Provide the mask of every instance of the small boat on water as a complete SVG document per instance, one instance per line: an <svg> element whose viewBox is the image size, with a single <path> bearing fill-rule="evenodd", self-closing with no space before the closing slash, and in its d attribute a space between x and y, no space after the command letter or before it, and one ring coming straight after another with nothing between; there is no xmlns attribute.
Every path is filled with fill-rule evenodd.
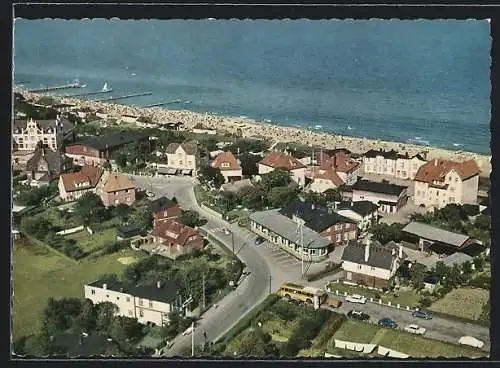
<svg viewBox="0 0 500 368"><path fill-rule="evenodd" d="M109 88L107 83L105 83L101 90L101 92L111 92L112 90L113 89Z"/></svg>

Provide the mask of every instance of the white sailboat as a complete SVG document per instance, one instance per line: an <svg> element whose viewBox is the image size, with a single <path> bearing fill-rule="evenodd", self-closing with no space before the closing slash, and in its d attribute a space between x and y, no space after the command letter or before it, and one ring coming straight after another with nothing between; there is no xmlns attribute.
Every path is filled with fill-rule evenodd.
<svg viewBox="0 0 500 368"><path fill-rule="evenodd" d="M108 85L109 84L105 83L101 90L101 92L110 92L112 89L108 87Z"/></svg>

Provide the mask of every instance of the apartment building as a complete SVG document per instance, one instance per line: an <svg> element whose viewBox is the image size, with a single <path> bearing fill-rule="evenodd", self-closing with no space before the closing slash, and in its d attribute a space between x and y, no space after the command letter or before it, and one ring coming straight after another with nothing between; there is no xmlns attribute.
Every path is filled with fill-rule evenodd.
<svg viewBox="0 0 500 368"><path fill-rule="evenodd" d="M131 287L127 287L121 282L115 279L109 278L95 281L83 286L84 290L85 298L89 299L95 304L106 302L110 302L116 305L117 309L116 314L118 315L137 319L139 323L146 324L152 324L158 326L166 326L169 322L168 314L176 309L179 292L178 286L170 280L159 281L155 284Z"/></svg>
<svg viewBox="0 0 500 368"><path fill-rule="evenodd" d="M393 177L406 180L412 180L415 176L419 168L427 162L421 154L418 154L411 156L408 153L400 154L394 150L387 151L381 150L369 150L364 155L363 160L364 174L375 174Z"/></svg>
<svg viewBox="0 0 500 368"><path fill-rule="evenodd" d="M41 142L48 148L54 150L61 148L64 138L73 131L74 125L66 119L59 116L53 120L35 120L31 118L26 120L16 119L13 125L13 151L34 151L36 148L38 143Z"/></svg>
<svg viewBox="0 0 500 368"><path fill-rule="evenodd" d="M469 160L461 162L457 162L435 159L420 167L414 179L415 186L414 193L414 203L419 206L423 206L431 208L441 208L451 203L462 204L476 204L478 189L480 169L475 160Z"/></svg>

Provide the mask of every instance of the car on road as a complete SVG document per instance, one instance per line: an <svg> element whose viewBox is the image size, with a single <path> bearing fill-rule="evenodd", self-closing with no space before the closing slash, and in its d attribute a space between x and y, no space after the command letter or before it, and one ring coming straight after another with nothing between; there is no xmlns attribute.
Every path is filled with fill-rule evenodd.
<svg viewBox="0 0 500 368"><path fill-rule="evenodd" d="M459 340L459 344L462 345L467 345L472 347L481 348L484 346L484 342L478 339L471 336L462 336Z"/></svg>
<svg viewBox="0 0 500 368"><path fill-rule="evenodd" d="M225 235L231 235L231 231L229 229L225 228L223 228L223 231Z"/></svg>
<svg viewBox="0 0 500 368"><path fill-rule="evenodd" d="M147 190L149 191L146 191L146 196L149 198L151 198L155 196L155 194L151 191Z"/></svg>
<svg viewBox="0 0 500 368"><path fill-rule="evenodd" d="M352 310L347 313L347 317L351 319L354 319L362 321L368 321L370 318L371 317L367 314L360 311L354 310Z"/></svg>
<svg viewBox="0 0 500 368"><path fill-rule="evenodd" d="M356 294L352 294L352 295L347 296L345 300L349 302L354 303L365 304L367 300L366 298L360 295Z"/></svg>
<svg viewBox="0 0 500 368"><path fill-rule="evenodd" d="M388 328L397 328L398 326L398 324L396 322L389 318L383 318L378 321L378 325L381 327Z"/></svg>
<svg viewBox="0 0 500 368"><path fill-rule="evenodd" d="M425 333L426 329L415 324L411 324L405 327L404 326L404 331L408 332L409 333L420 335L422 335Z"/></svg>
<svg viewBox="0 0 500 368"><path fill-rule="evenodd" d="M258 245L262 244L265 240L265 239L261 237L257 237L254 242L255 242L256 245Z"/></svg>
<svg viewBox="0 0 500 368"><path fill-rule="evenodd" d="M428 320L432 319L432 315L429 313L428 312L419 310L420 311L416 311L412 312L412 316L415 317L422 318Z"/></svg>
<svg viewBox="0 0 500 368"><path fill-rule="evenodd" d="M182 334L184 336L191 334L193 330L193 327L191 326L185 330Z"/></svg>

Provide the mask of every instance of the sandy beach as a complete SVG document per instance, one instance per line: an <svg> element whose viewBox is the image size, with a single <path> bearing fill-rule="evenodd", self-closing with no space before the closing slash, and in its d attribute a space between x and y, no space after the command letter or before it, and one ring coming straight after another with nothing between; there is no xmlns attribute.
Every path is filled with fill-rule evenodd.
<svg viewBox="0 0 500 368"><path fill-rule="evenodd" d="M258 122L247 118L222 116L211 114L203 114L185 110L171 110L159 107L141 108L110 103L89 101L50 95L61 103L73 104L81 108L88 108L94 111L98 110L107 114L111 118L118 118L122 115L130 115L147 117L151 118L154 123L161 124L181 122L188 131L197 124L202 123L205 127L214 129L221 133L236 133L241 128L242 137L262 139L272 139L276 142L295 142L308 145L321 146L328 149L341 148L346 148L355 153L363 153L371 149L383 149L388 150L393 149L400 153L414 154L425 151L429 160L436 158L458 161L469 159L475 159L482 171L481 176L489 177L491 170L491 155L482 155L477 153L458 151L453 151L427 146L404 143L384 141L311 131L305 129L275 125L271 123ZM34 101L38 100L44 94L35 94L24 91L20 91L27 100Z"/></svg>

